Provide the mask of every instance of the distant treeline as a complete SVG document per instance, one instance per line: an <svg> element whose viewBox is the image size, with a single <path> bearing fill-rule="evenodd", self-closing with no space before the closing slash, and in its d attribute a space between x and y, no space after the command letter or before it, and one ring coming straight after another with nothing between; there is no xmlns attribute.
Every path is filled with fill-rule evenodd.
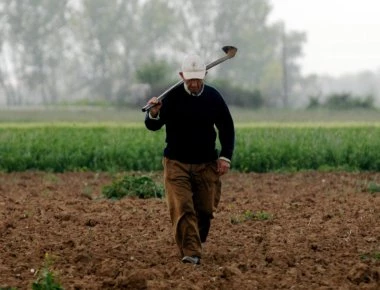
<svg viewBox="0 0 380 290"><path fill-rule="evenodd" d="M337 93L335 94L327 95L326 100L322 101L317 97L311 97L310 102L307 109L315 109L322 108L340 110L363 109L375 109L375 101L373 95L359 96L354 96L350 93Z"/></svg>
<svg viewBox="0 0 380 290"><path fill-rule="evenodd" d="M254 103L249 97L259 91L264 104L287 106L295 94L294 88L300 83L301 78L298 60L302 55L302 46L306 39L305 33L297 31L286 31L284 23L268 21L273 8L269 0L251 1L239 0L231 1L203 0L184 1L162 0L126 1L82 0L73 1L67 0L25 0L21 1L3 0L0 6L0 102L8 106L73 103L84 100L90 104L106 103L115 105L126 104L140 106L152 95L156 95L178 78L180 63L185 53L197 52L209 63L224 54L221 48L226 45L235 45L238 49L237 57L210 72L206 78L227 80L240 89L229 96L233 103L244 105Z"/></svg>
<svg viewBox="0 0 380 290"><path fill-rule="evenodd" d="M238 49L236 57L220 66L211 69L206 80L211 83L218 84L230 104L247 108L275 107L280 108L306 108L312 95L323 99L326 94L348 92L373 95L375 99L379 97L380 86L378 74L368 72L336 79L314 75L307 76L301 75L300 61L307 36L303 31L288 30L282 21L272 22L270 18L273 8L270 0L257 0L253 1L239 0L230 1L208 0L177 1L173 0L114 1L98 0L19 0L3 0L0 5L0 106L51 105L89 105L128 106L141 107L151 97L160 94L169 86L179 80L180 63L185 53L197 52L209 63L224 54L221 49L224 45L235 45Z"/></svg>

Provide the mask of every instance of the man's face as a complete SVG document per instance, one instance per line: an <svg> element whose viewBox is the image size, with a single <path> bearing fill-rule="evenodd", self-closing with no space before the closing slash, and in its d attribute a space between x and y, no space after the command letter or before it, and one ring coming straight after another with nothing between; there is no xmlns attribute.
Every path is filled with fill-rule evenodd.
<svg viewBox="0 0 380 290"><path fill-rule="evenodd" d="M203 86L203 80L201 79L187 79L189 80L184 79L184 81L189 91L194 94L198 94L201 90Z"/></svg>

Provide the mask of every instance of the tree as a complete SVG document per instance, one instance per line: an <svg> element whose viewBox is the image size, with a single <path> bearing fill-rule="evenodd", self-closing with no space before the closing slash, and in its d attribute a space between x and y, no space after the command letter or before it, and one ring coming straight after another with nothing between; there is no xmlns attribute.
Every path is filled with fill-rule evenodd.
<svg viewBox="0 0 380 290"><path fill-rule="evenodd" d="M282 83L283 87L282 92L282 104L284 107L288 107L290 102L289 98L289 94L296 94L295 85L302 82L299 66L296 61L302 54L302 44L306 39L306 34L294 31L290 31L288 34L286 33L285 24L281 24L281 40L282 52L281 56L282 62Z"/></svg>
<svg viewBox="0 0 380 290"><path fill-rule="evenodd" d="M44 103L56 103L61 100L75 97L102 100L109 102L124 100L131 97L130 87L143 80L148 76L152 78L160 74L160 62L166 63L171 68L175 62L177 67L185 53L198 52L208 62L214 60L223 45L236 45L239 53L233 60L225 63L222 68L218 66L209 73L209 79L227 80L248 94L253 93L265 99L265 104L286 106L292 103L298 82L301 78L297 61L302 52L303 34L292 31L287 33L279 23L269 23L268 18L271 11L269 0L233 1L222 0L196 1L157 0L126 1L118 0L63 0L59 1L43 0L4 0L0 7L0 85L7 96L7 104L13 105L36 101L41 98ZM148 69L158 70L149 76ZM140 78L143 70L145 77ZM248 101L243 104L253 103Z"/></svg>
<svg viewBox="0 0 380 290"><path fill-rule="evenodd" d="M7 105L20 105L29 98L42 98L44 103L56 101L58 97L57 86L57 71L58 65L61 60L60 55L64 44L60 28L64 27L66 21L65 14L67 0L58 1L42 0L4 0L2 7L2 19L4 26L2 32L4 39L2 45L2 60L9 59L10 65L1 68L1 84L7 96Z"/></svg>
<svg viewBox="0 0 380 290"><path fill-rule="evenodd" d="M129 86L136 81L135 71L149 59L160 54L160 48L165 50L168 45L171 17L169 17L172 13L163 0L147 0L143 2L137 1L123 1L83 0L78 19L81 24L76 37L83 55L82 64L91 95L95 97L109 101L119 100L127 96Z"/></svg>

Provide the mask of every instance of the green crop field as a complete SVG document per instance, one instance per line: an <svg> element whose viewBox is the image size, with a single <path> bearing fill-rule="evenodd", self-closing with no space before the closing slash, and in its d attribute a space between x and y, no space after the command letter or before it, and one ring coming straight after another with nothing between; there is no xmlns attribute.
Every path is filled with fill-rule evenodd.
<svg viewBox="0 0 380 290"><path fill-rule="evenodd" d="M146 130L142 122L30 122L0 123L0 170L6 172L32 170L39 170L56 172L73 171L128 171L132 170L151 171L161 170L162 151L165 145L164 130L153 132ZM370 122L277 122L237 122L236 127L236 149L233 159L233 170L247 172L258 172L314 170L380 171L380 123Z"/></svg>

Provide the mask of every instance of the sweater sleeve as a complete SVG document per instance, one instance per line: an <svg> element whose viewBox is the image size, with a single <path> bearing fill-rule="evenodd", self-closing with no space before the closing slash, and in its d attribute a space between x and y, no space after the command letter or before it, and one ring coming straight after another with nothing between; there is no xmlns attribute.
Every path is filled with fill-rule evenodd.
<svg viewBox="0 0 380 290"><path fill-rule="evenodd" d="M234 123L230 112L224 100L221 97L219 105L219 108L215 125L218 130L218 134L221 147L220 157L224 157L230 160L232 160L233 153L235 144L235 134Z"/></svg>
<svg viewBox="0 0 380 290"><path fill-rule="evenodd" d="M149 110L146 114L145 119L145 124L146 128L152 131L156 131L160 129L161 129L164 124L162 118L151 118L149 112Z"/></svg>

